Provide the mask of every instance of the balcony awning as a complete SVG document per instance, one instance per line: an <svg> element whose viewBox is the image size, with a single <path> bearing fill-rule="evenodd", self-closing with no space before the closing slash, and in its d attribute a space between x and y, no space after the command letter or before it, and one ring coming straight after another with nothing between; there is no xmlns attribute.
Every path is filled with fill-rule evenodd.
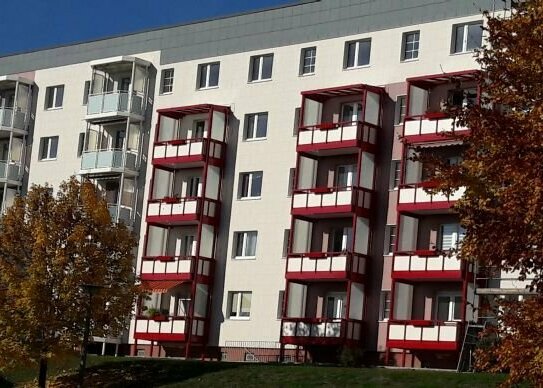
<svg viewBox="0 0 543 388"><path fill-rule="evenodd" d="M144 290L156 293L166 293L170 290L174 288L183 284L183 282L175 280L171 281L165 280L163 281L145 281L141 283L140 288Z"/></svg>

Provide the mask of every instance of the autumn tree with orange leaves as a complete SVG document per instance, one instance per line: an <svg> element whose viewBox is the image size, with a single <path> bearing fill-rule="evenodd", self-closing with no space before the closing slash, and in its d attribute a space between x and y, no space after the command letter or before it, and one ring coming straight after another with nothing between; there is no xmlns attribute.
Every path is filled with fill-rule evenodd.
<svg viewBox="0 0 543 388"><path fill-rule="evenodd" d="M482 70L480 82L483 93L480 104L455 113L457 124L471 128L471 135L463 139L464 147L463 161L458 166L437 166L438 189L447 192L465 186L465 196L455 205L462 224L467 230L461 247L460 258L476 261L480 266L520 273L520 279L533 278L532 288L538 295L523 302L502 303L498 311L498 326L493 329L496 340L495 345L478 352L479 368L492 371L510 371L506 386L525 381L539 385L543 380L543 1L539 0L513 1L511 9L497 16L487 13L486 33L489 44L480 50L478 57Z"/></svg>
<svg viewBox="0 0 543 388"><path fill-rule="evenodd" d="M52 356L72 351L81 344L88 298L81 286L85 284L94 284L104 287L94 296L91 308L92 324L92 334L96 336L117 335L123 330L130 315L135 294L133 262L134 258L135 237L124 225L112 223L105 200L100 197L90 182L79 183L74 177L63 183L55 196L49 187L33 186L26 196L17 198L0 220L0 307L0 368L8 368L21 361L27 365L32 362L39 366L39 386L44 387L46 382L47 360Z"/></svg>

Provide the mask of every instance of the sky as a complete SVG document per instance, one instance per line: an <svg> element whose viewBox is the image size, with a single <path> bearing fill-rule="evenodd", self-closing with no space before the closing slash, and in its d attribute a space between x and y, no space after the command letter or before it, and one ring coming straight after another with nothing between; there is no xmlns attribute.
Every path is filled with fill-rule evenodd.
<svg viewBox="0 0 543 388"><path fill-rule="evenodd" d="M115 35L141 31L147 29L172 25L213 17L293 3L298 0L23 0L9 1L2 1L2 38L0 42L0 56L20 52L83 41L92 40Z"/></svg>

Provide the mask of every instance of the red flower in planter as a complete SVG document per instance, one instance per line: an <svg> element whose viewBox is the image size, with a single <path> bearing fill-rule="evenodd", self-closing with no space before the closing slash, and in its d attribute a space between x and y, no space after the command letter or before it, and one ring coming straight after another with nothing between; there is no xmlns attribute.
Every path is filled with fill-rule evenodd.
<svg viewBox="0 0 543 388"><path fill-rule="evenodd" d="M162 314L157 314L153 316L152 319L157 322L162 322L170 320L168 319L170 318L166 315Z"/></svg>
<svg viewBox="0 0 543 388"><path fill-rule="evenodd" d="M321 130L328 130L335 129L337 126L337 124L333 123L323 123L318 125L317 124L317 128Z"/></svg>
<svg viewBox="0 0 543 388"><path fill-rule="evenodd" d="M173 204L181 202L179 201L181 200L177 197L165 197L160 201L167 204Z"/></svg>
<svg viewBox="0 0 543 388"><path fill-rule="evenodd" d="M169 262L174 261L174 257L172 256L158 256L157 259L162 262Z"/></svg>

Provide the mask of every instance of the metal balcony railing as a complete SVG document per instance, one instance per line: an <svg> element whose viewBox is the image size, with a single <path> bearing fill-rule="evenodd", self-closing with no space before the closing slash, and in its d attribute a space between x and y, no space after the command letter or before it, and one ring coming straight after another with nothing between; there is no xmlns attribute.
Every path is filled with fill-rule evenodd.
<svg viewBox="0 0 543 388"><path fill-rule="evenodd" d="M345 121L347 122L329 123L322 123L317 125L305 126L299 128L298 137L298 146L315 145L319 145L342 142L346 141L359 140L372 145L376 144L377 134L378 127L361 121Z"/></svg>
<svg viewBox="0 0 543 388"><path fill-rule="evenodd" d="M9 128L13 128L21 130L26 130L26 119L27 115L25 112L17 110L17 111L13 108L7 107L3 107L5 108L0 108L0 126Z"/></svg>
<svg viewBox="0 0 543 388"><path fill-rule="evenodd" d="M106 150L86 151L83 152L81 160L81 169L83 170L103 168L124 168L135 171L137 167L137 153L132 151L127 151L125 152L121 149L104 149Z"/></svg>
<svg viewBox="0 0 543 388"><path fill-rule="evenodd" d="M330 274L343 272L361 275L365 275L367 256L355 253L344 251L346 252L314 252L299 254L289 254L287 260L287 276L292 273L302 274L305 277L315 276L317 278L321 276L325 277Z"/></svg>
<svg viewBox="0 0 543 388"><path fill-rule="evenodd" d="M124 113L132 113L141 116L144 114L144 95L141 93L133 93L130 97L130 93L125 91L111 91L113 92L108 92L93 94L89 95L87 106L87 115L94 115L117 112Z"/></svg>
<svg viewBox="0 0 543 388"><path fill-rule="evenodd" d="M349 319L312 318L311 318L282 318L282 337L294 337L306 339L306 342L311 342L311 339L340 339L358 341L362 340L363 321L359 320Z"/></svg>
<svg viewBox="0 0 543 388"><path fill-rule="evenodd" d="M355 206L367 210L371 209L372 190L364 188L351 186L352 187L326 187L307 189L298 189L293 191L293 209L312 208L318 208L331 209L343 206Z"/></svg>
<svg viewBox="0 0 543 388"><path fill-rule="evenodd" d="M21 167L22 167L20 163L7 161L0 161L0 179L15 181L21 180L22 171Z"/></svg>

